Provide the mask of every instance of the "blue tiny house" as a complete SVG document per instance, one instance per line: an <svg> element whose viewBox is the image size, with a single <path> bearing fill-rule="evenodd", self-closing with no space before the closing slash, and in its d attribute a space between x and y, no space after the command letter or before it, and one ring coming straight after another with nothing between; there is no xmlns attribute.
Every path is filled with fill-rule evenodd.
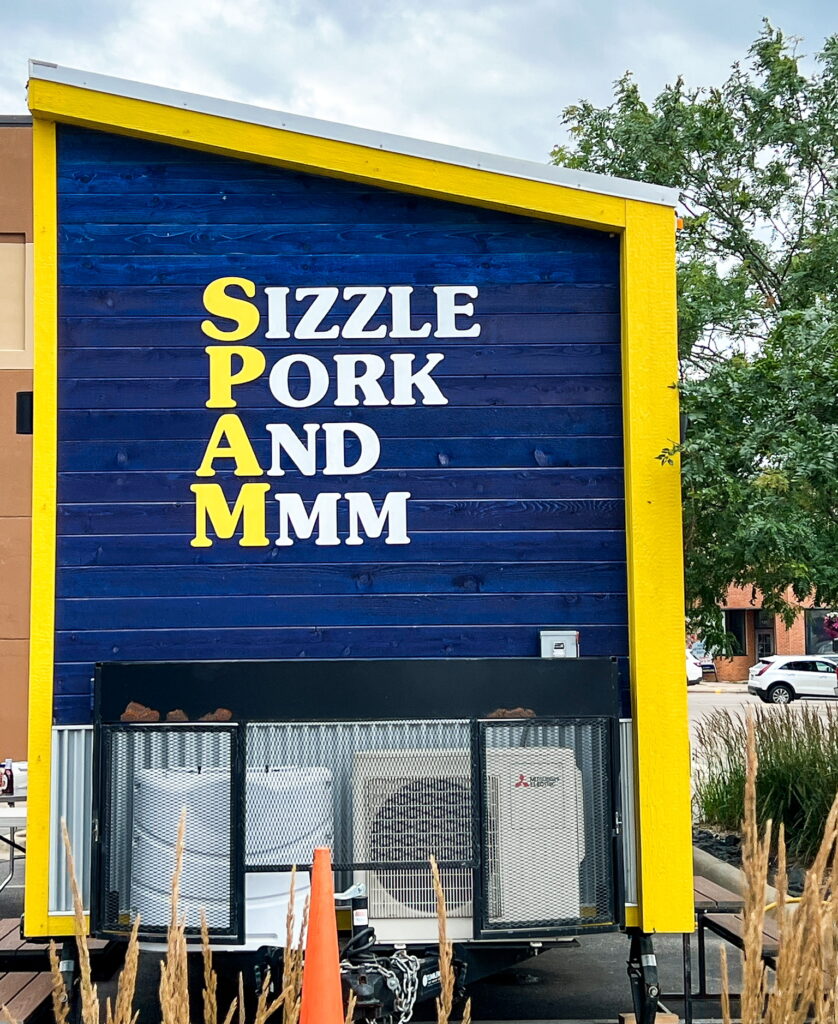
<svg viewBox="0 0 838 1024"><path fill-rule="evenodd" d="M140 833L193 770L225 793L227 811L212 820L229 853L217 909L217 938L246 944L249 887L308 859L303 833L333 848L338 872L373 893L370 915L388 941L427 942L423 862L436 852L460 901L455 937L525 942L600 926L647 932L692 929L691 880L678 476L654 460L676 431L673 194L668 190L436 146L33 63L29 98L36 124L36 444L31 695L32 804L43 812L31 834L25 926L30 935L59 935L70 926L56 822L65 816L91 875L92 924L107 934L144 904L146 921L162 920L143 864L119 845L119 835ZM513 833L525 815L576 834L575 846L543 847L557 883L535 912L500 883L498 835ZM446 807L476 844L436 850L364 831L354 810L361 804L396 819ZM579 633L582 659L543 663L538 634L547 629ZM81 762L91 782L69 797L61 779ZM294 835L264 829L295 806ZM391 803L393 779L414 779Z"/></svg>

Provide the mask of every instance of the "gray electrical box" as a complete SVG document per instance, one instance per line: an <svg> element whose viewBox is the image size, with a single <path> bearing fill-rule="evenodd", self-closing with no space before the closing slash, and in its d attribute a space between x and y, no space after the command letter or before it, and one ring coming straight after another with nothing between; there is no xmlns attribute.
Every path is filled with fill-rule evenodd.
<svg viewBox="0 0 838 1024"><path fill-rule="evenodd" d="M580 656L579 647L579 632L566 630L540 630L540 652L542 658L576 658Z"/></svg>

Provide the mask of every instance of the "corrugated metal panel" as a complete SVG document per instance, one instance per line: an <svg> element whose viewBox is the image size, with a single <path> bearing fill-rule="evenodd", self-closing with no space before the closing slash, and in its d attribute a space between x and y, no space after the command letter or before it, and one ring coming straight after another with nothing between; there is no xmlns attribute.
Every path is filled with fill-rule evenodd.
<svg viewBox="0 0 838 1024"><path fill-rule="evenodd" d="M637 904L637 842L636 811L634 791L634 757L632 721L627 719L620 722L621 783L622 799L625 900L627 904Z"/></svg>
<svg viewBox="0 0 838 1024"><path fill-rule="evenodd" d="M61 822L65 820L72 845L76 873L81 885L85 908L89 903L91 858L92 854L91 829L93 765L93 731L91 726L54 727L52 735L52 770L50 839L49 910L51 914L70 914L73 908L70 878L62 838Z"/></svg>

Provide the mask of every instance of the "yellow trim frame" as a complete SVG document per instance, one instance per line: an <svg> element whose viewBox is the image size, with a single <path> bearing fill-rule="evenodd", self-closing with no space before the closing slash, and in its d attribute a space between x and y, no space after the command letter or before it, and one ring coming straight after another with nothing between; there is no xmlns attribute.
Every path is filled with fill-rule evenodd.
<svg viewBox="0 0 838 1024"><path fill-rule="evenodd" d="M70 920L48 915L50 767L52 712L55 549L57 312L55 122L66 123L386 188L621 234L622 329L629 621L637 796L639 907L630 907L627 924L652 932L681 932L693 929L689 754L684 661L683 574L679 472L659 465L654 456L678 435L675 281L674 212L665 206L575 189L230 119L35 78L29 82L29 104L35 119L35 315L36 319L32 625L30 685L30 811L25 930L31 936L63 934Z"/></svg>
<svg viewBox="0 0 838 1024"><path fill-rule="evenodd" d="M694 927L689 734L686 683L682 529L680 472L660 465L655 456L679 437L678 397L674 385L678 378L674 223L667 211L643 203L627 202L626 227L622 235L621 283L622 287L623 382L629 637L638 848L638 899L641 928L649 932L688 932Z"/></svg>
<svg viewBox="0 0 838 1024"><path fill-rule="evenodd" d="M57 203L55 123L35 117L33 126L34 188L34 325L35 345L33 386L34 400L33 477L28 754L30 770L28 795L27 860L24 912L25 928L31 936L53 934L48 915L48 890L50 847L51 762L53 707L56 538L57 408Z"/></svg>

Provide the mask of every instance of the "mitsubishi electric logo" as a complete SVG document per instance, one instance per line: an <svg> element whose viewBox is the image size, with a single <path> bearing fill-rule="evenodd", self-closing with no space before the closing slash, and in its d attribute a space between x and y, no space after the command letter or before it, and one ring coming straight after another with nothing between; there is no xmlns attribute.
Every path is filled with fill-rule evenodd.
<svg viewBox="0 0 838 1024"><path fill-rule="evenodd" d="M532 788L553 787L561 783L561 778L554 776L527 776L521 772L518 777L518 781L514 783L514 788Z"/></svg>

